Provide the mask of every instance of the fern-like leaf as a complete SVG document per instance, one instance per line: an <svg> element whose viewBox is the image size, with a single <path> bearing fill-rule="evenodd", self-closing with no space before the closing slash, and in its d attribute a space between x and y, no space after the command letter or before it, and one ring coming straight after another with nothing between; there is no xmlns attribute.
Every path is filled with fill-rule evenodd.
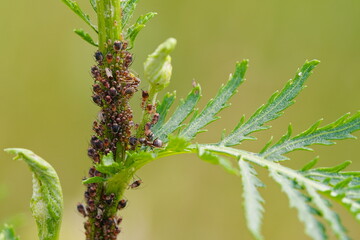
<svg viewBox="0 0 360 240"><path fill-rule="evenodd" d="M279 117L283 114L283 111L294 103L294 98L303 90L305 82L310 75L311 75L312 71L319 62L320 61L315 60L311 60L313 61L306 62L298 71L293 80L289 80L285 87L279 92L275 92L271 97L266 104L262 106L245 122L243 118L231 133L227 136L219 143L220 145L229 146L237 145L238 144L245 140L255 140L256 138L249 136L251 133L270 128L268 126L264 126L264 124Z"/></svg>
<svg viewBox="0 0 360 240"><path fill-rule="evenodd" d="M59 179L55 171L51 165L31 151L25 149L15 148L8 149L5 149L6 152L16 154L15 160L22 160L26 162L33 174L33 195L31 201L31 208L33 216L36 221L38 229L38 235L40 240L57 240L59 237L59 233L61 224L63 207L63 198Z"/></svg>
<svg viewBox="0 0 360 240"><path fill-rule="evenodd" d="M176 97L176 93L175 91L172 93L168 93L164 96L162 101L159 103L158 104L156 110L159 115L159 118L156 124L152 127L152 131L155 132L157 132L159 128L161 128L163 125L166 119L167 114L170 108L174 102Z"/></svg>
<svg viewBox="0 0 360 240"><path fill-rule="evenodd" d="M346 230L342 224L340 220L338 215L333 211L330 208L331 206L329 202L321 197L315 190L314 188L308 185L307 184L306 189L312 199L312 200L322 214L322 215L329 223L334 232L338 238L338 239L343 240L350 240L346 233Z"/></svg>
<svg viewBox="0 0 360 240"><path fill-rule="evenodd" d="M318 213L307 203L311 201L307 197L297 190L292 181L285 177L279 174L274 171L270 171L270 175L277 183L281 185L283 192L285 192L290 202L291 207L298 209L298 216L300 220L304 223L305 227L306 233L315 240L326 240L327 238L325 231L325 227L318 221L314 215L314 214Z"/></svg>
<svg viewBox="0 0 360 240"><path fill-rule="evenodd" d="M135 40L139 32L146 26L145 24L155 16L158 14L154 12L150 12L146 14L141 16L137 19L136 23L129 27L127 31L126 37L129 41L130 46L129 49L133 48Z"/></svg>
<svg viewBox="0 0 360 240"><path fill-rule="evenodd" d="M77 2L70 0L61 0L77 15L87 24L97 33L98 33L98 31L97 26L92 23L90 19L89 15L85 14L79 6Z"/></svg>
<svg viewBox="0 0 360 240"><path fill-rule="evenodd" d="M245 60L238 64L237 62L235 72L230 78L226 85L222 86L218 92L214 99L210 100L203 110L194 118L190 122L180 133L180 136L191 139L197 134L201 131L205 131L201 128L218 119L216 116L221 110L229 106L228 101L235 93L240 84L244 82L244 77L248 66L248 62L249 61Z"/></svg>
<svg viewBox="0 0 360 240"><path fill-rule="evenodd" d="M181 101L179 105L175 111L167 122L161 126L154 128L153 131L154 135L159 138L165 143L168 141L168 136L180 127L181 127L182 122L193 112L195 107L201 96L201 90L200 85L196 85L188 95L186 99Z"/></svg>
<svg viewBox="0 0 360 240"><path fill-rule="evenodd" d="M249 229L256 239L263 239L261 232L261 227L264 208L263 208L262 204L264 201L260 194L258 190L259 187L263 187L265 185L256 177L257 173L250 164L240 158L239 163L240 171L242 179L243 187L243 197L244 201L245 215L247 220L247 224Z"/></svg>
<svg viewBox="0 0 360 240"><path fill-rule="evenodd" d="M94 11L97 13L97 4L96 0L90 0L90 3Z"/></svg>
<svg viewBox="0 0 360 240"><path fill-rule="evenodd" d="M278 161L287 160L288 158L282 155L289 152L300 149L305 150L313 150L307 146L309 146L314 144L331 145L335 143L331 140L338 140L351 138L355 138L351 133L360 129L360 111L354 115L346 114L340 118L338 120L323 127L319 128L320 120L313 125L307 130L293 138L290 138L292 130L289 128L288 132L281 138L279 142L261 152L261 156L273 161Z"/></svg>
<svg viewBox="0 0 360 240"><path fill-rule="evenodd" d="M98 47L98 44L96 43L95 42L89 34L82 29L75 29L74 32L84 40L90 44L96 47Z"/></svg>
<svg viewBox="0 0 360 240"><path fill-rule="evenodd" d="M124 29L127 24L132 17L136 7L137 3L140 0L126 0L121 2L122 16L122 28Z"/></svg>

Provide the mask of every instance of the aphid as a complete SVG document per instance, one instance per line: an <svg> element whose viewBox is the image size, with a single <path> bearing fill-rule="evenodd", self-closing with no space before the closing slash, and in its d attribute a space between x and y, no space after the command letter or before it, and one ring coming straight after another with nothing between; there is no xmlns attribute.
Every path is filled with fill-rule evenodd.
<svg viewBox="0 0 360 240"><path fill-rule="evenodd" d="M110 64L111 63L113 59L113 55L110 53L109 52L106 56L108 64Z"/></svg>
<svg viewBox="0 0 360 240"><path fill-rule="evenodd" d="M127 53L124 59L124 67L126 68L130 67L131 63L132 65L133 58L131 54L129 53Z"/></svg>
<svg viewBox="0 0 360 240"><path fill-rule="evenodd" d="M150 113L151 113L153 109L153 105L152 104L148 104L146 107L146 110Z"/></svg>
<svg viewBox="0 0 360 240"><path fill-rule="evenodd" d="M159 113L155 113L152 119L152 120L151 124L154 125L158 122L160 116Z"/></svg>
<svg viewBox="0 0 360 240"><path fill-rule="evenodd" d="M117 91L114 87L111 87L109 90L109 94L112 96L116 96L118 92Z"/></svg>
<svg viewBox="0 0 360 240"><path fill-rule="evenodd" d="M102 149L103 147L103 142L100 140L98 139L92 142L94 148L97 149Z"/></svg>
<svg viewBox="0 0 360 240"><path fill-rule="evenodd" d="M119 210L124 209L126 206L128 201L124 199L123 199L119 201L117 208Z"/></svg>
<svg viewBox="0 0 360 240"><path fill-rule="evenodd" d="M99 93L101 90L101 88L99 84L94 84L93 86L93 90L95 93Z"/></svg>
<svg viewBox="0 0 360 240"><path fill-rule="evenodd" d="M153 142L153 146L156 147L162 147L163 143L160 139L155 139Z"/></svg>
<svg viewBox="0 0 360 240"><path fill-rule="evenodd" d="M114 123L111 127L113 133L115 133L119 132L120 128L120 126L116 123Z"/></svg>
<svg viewBox="0 0 360 240"><path fill-rule="evenodd" d="M103 60L103 55L100 51L96 51L94 55L94 56L97 62L98 61L100 64Z"/></svg>
<svg viewBox="0 0 360 240"><path fill-rule="evenodd" d="M122 47L122 43L119 41L115 41L113 45L115 51L120 51Z"/></svg>
<svg viewBox="0 0 360 240"><path fill-rule="evenodd" d="M116 221L117 225L118 225L122 222L123 218L122 217L118 217Z"/></svg>
<svg viewBox="0 0 360 240"><path fill-rule="evenodd" d="M101 105L102 104L101 97L98 95L93 95L92 98L93 102L97 104L97 105Z"/></svg>
<svg viewBox="0 0 360 240"><path fill-rule="evenodd" d="M94 156L96 152L95 149L91 148L89 148L88 151L88 155L89 157L93 157Z"/></svg>
<svg viewBox="0 0 360 240"><path fill-rule="evenodd" d="M130 183L130 188L133 189L137 188L138 187L142 184L142 180L139 179L139 180L134 181L131 185Z"/></svg>
<svg viewBox="0 0 360 240"><path fill-rule="evenodd" d="M111 70L109 68L105 68L105 72L107 77L108 77L108 79L112 80L113 79L113 75Z"/></svg>
<svg viewBox="0 0 360 240"><path fill-rule="evenodd" d="M82 214L85 218L87 215L85 208L82 204L79 203L77 206L77 209L80 214Z"/></svg>
<svg viewBox="0 0 360 240"><path fill-rule="evenodd" d="M130 87L125 90L125 94L129 95L134 93L135 91L136 90L132 87Z"/></svg>
<svg viewBox="0 0 360 240"><path fill-rule="evenodd" d="M130 145L135 146L137 142L137 138L134 137L130 137L129 140Z"/></svg>
<svg viewBox="0 0 360 240"><path fill-rule="evenodd" d="M140 137L139 142L142 144L146 143L146 139L145 138L141 138Z"/></svg>
<svg viewBox="0 0 360 240"><path fill-rule="evenodd" d="M127 49L128 43L127 42L123 42L122 46L122 50L123 50Z"/></svg>

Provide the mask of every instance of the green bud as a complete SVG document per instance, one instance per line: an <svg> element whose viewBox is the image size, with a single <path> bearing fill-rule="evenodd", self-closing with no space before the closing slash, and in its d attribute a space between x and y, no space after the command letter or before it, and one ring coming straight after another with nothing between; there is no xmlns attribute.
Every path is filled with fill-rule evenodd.
<svg viewBox="0 0 360 240"><path fill-rule="evenodd" d="M151 91L158 92L162 90L169 85L172 72L171 58L169 54L173 51L176 45L176 39L172 38L168 38L164 43L160 44L156 50L151 54L148 57L144 64L144 68L145 76L149 82L151 86Z"/></svg>

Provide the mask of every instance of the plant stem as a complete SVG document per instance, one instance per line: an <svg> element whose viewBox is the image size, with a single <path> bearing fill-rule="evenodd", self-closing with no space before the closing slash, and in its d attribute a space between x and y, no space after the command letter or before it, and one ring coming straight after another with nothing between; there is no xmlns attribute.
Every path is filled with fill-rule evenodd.
<svg viewBox="0 0 360 240"><path fill-rule="evenodd" d="M122 14L121 5L121 0L97 0L98 27L99 45L99 49L101 52L105 52L107 48L109 39L112 43L117 40L123 40L122 31L122 25L121 18Z"/></svg>

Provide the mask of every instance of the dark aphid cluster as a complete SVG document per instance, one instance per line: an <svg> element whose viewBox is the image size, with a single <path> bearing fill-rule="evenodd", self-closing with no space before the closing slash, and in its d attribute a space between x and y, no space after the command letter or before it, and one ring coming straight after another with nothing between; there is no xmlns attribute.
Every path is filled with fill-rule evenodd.
<svg viewBox="0 0 360 240"><path fill-rule="evenodd" d="M127 51L127 42L116 41L112 43L109 40L106 52L96 51L94 55L97 64L91 68L91 74L94 80L92 87L92 101L102 109L99 111L98 118L93 123L93 129L94 133L90 140L90 145L88 149L88 156L92 159L94 164L99 164L103 156L111 152L117 161L121 161L127 150L135 150L143 146L155 148L162 147L162 141L155 138L150 128L158 122L159 115L156 111L156 107L149 102L149 95L147 91L142 91L142 102L141 106L149 118L149 121L145 124L133 124L133 112L129 105L129 101L138 90L140 79L129 70L133 60L132 54ZM116 211L123 209L127 205L127 200L122 199L114 193L106 193L106 185L99 183L87 184L87 189L85 193L85 205L79 204L77 207L78 212L87 219L84 226L87 239L99 239L110 240L115 239L120 232L119 225L123 219L117 216ZM99 172L94 166L89 169L89 177L100 177L107 178L106 174ZM139 180L130 184L129 188L133 189L140 185L143 181Z"/></svg>

